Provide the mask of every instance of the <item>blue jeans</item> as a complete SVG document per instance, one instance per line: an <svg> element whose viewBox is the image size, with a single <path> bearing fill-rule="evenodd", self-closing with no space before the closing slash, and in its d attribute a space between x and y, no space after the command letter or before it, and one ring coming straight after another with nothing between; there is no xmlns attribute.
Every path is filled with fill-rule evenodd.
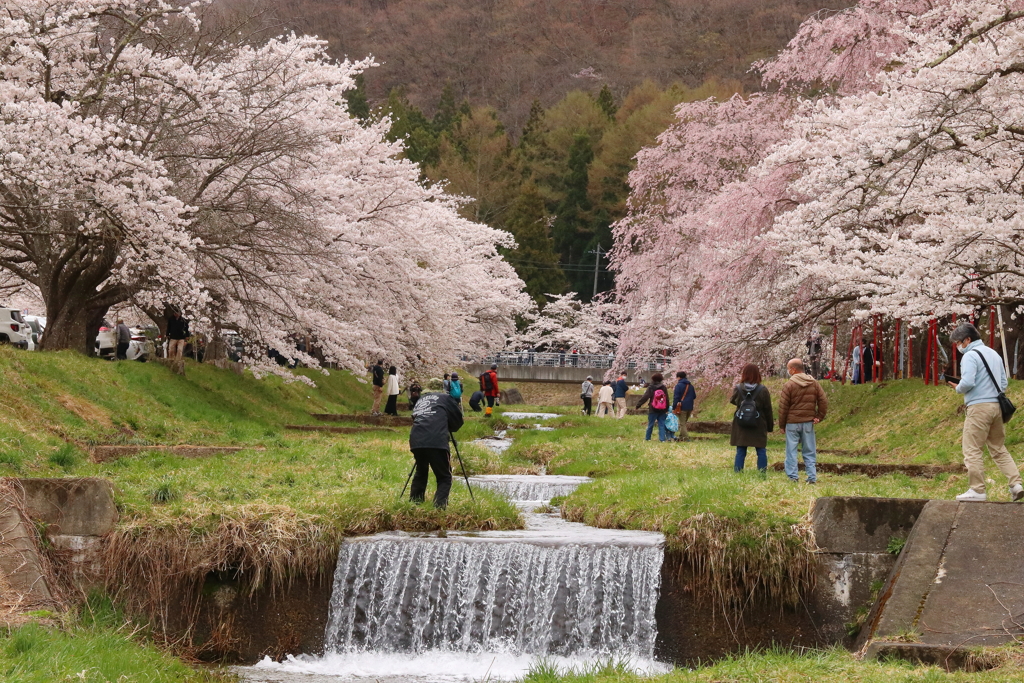
<svg viewBox="0 0 1024 683"><path fill-rule="evenodd" d="M665 424L667 413L662 413L648 412L648 424L646 432L645 440L651 440L654 423L657 421L659 432L659 440L663 442L667 441L667 432L665 426Z"/></svg>
<svg viewBox="0 0 1024 683"><path fill-rule="evenodd" d="M807 481L816 482L816 440L813 421L802 423L791 423L786 425L786 447L785 472L791 480L798 481L797 446L801 447L803 460L805 465Z"/></svg>
<svg viewBox="0 0 1024 683"><path fill-rule="evenodd" d="M736 454L734 464L734 471L741 472L744 468L747 451L747 447L739 446L736 450ZM765 447L755 447L757 459L757 469L763 472L767 471L767 459Z"/></svg>

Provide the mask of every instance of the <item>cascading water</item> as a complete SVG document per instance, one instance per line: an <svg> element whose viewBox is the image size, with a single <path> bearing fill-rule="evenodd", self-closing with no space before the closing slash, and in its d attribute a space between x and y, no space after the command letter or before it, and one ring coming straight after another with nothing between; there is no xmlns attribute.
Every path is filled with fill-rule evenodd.
<svg viewBox="0 0 1024 683"><path fill-rule="evenodd" d="M340 549L328 619L325 657L291 657L279 664L267 660L242 674L250 680L278 681L289 672L331 674L322 680L357 680L364 675L398 681L487 678L504 679L522 676L541 658L565 669L615 659L642 671L658 670L652 661L656 636L655 609L659 597L663 536L655 533L597 529L562 520L558 514L523 512L528 528L517 531L448 533L445 537L397 532L347 540ZM590 479L582 477L492 475L473 477L473 485L501 493L527 511L555 496L566 495Z"/></svg>

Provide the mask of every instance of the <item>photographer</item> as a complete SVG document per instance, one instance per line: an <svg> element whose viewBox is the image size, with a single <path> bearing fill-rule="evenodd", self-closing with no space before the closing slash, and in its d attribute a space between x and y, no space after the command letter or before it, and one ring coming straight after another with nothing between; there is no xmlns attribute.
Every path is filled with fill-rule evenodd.
<svg viewBox="0 0 1024 683"><path fill-rule="evenodd" d="M966 415L963 429L962 444L965 465L968 471L969 489L955 498L960 501L987 501L982 449L987 445L992 459L1007 478L1012 500L1018 501L1024 498L1024 489L1017 466L1004 444L1005 430L1000 398L1008 383L1003 361L999 354L985 345L975 325L965 324L960 326L951 334L950 339L962 356L961 365L961 377L956 382L947 377L947 384L964 396Z"/></svg>
<svg viewBox="0 0 1024 683"><path fill-rule="evenodd" d="M450 434L459 430L463 424L463 417L458 402L449 395L434 392L421 395L412 413L413 421L409 442L415 461L415 473L411 483L410 500L415 503L423 502L427 486L429 470L433 470L437 484L434 500L434 508L446 508L452 481L452 471L450 457Z"/></svg>

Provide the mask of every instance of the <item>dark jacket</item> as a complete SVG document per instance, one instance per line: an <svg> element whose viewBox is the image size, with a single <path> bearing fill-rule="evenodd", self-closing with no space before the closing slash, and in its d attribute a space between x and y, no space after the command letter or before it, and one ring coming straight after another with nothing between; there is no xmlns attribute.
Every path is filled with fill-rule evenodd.
<svg viewBox="0 0 1024 683"><path fill-rule="evenodd" d="M673 408L679 407L683 411L692 411L694 407L695 393L692 383L687 379L680 379L675 386L672 404Z"/></svg>
<svg viewBox="0 0 1024 683"><path fill-rule="evenodd" d="M372 368L372 386L383 387L385 382L385 372L382 365L374 365Z"/></svg>
<svg viewBox="0 0 1024 683"><path fill-rule="evenodd" d="M622 398L626 398L628 391L628 383L623 379L614 381L612 384L613 390L613 399Z"/></svg>
<svg viewBox="0 0 1024 683"><path fill-rule="evenodd" d="M766 386L759 384L753 391L753 397L759 413L758 423L756 427L745 427L739 424L734 411L731 434L730 445L735 446L763 448L767 446L767 434L774 430L774 421L770 393ZM746 390L740 385L736 385L730 403L738 407L746 395Z"/></svg>
<svg viewBox="0 0 1024 683"><path fill-rule="evenodd" d="M131 340L131 331L124 323L117 325L117 340L119 344L130 344Z"/></svg>
<svg viewBox="0 0 1024 683"><path fill-rule="evenodd" d="M646 391L637 405L636 408L638 410L646 403L652 400L655 392L659 388L665 392L666 403L668 402L670 394L664 383L650 384ZM664 414L668 412L669 408L662 410L658 410L650 406L649 407L649 413L660 414Z"/></svg>
<svg viewBox="0 0 1024 683"><path fill-rule="evenodd" d="M413 422L409 441L411 450L422 448L449 450L449 434L458 431L463 424L463 416L457 401L446 394L432 392L421 395L412 412Z"/></svg>
<svg viewBox="0 0 1024 683"><path fill-rule="evenodd" d="M176 318L173 315L168 318L167 329L167 339L182 340L189 338L189 329L188 320L180 316Z"/></svg>
<svg viewBox="0 0 1024 683"><path fill-rule="evenodd" d="M474 392L469 400L469 405L472 410L479 412L482 404L485 398L482 392L478 390Z"/></svg>

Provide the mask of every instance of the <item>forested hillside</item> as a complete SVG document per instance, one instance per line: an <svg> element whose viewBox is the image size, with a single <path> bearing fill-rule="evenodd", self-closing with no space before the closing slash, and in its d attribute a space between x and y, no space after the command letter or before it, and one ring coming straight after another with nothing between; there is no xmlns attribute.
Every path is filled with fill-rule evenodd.
<svg viewBox="0 0 1024 683"><path fill-rule="evenodd" d="M407 157L420 165L425 177L468 199L463 216L513 233L519 246L505 254L526 284L528 293L542 306L547 295L578 291L584 301L614 286L606 255L613 245L611 226L625 215L628 173L634 168L634 156L670 125L676 104L714 97L721 100L758 89L760 79L750 71L752 62L774 55L794 35L803 18L823 7L840 6L836 0L721 0L711 3L692 0L446 0L272 0L275 24L327 38L333 56L361 59L371 54L380 65L366 71L349 99L350 111L363 120L391 119L391 139L404 141Z"/></svg>
<svg viewBox="0 0 1024 683"><path fill-rule="evenodd" d="M790 39L803 19L821 9L849 5L832 0L463 0L274 0L273 4L286 26L329 39L333 55L360 58L372 53L382 65L366 76L370 101L382 101L394 87L404 86L412 104L431 112L445 83L451 81L456 99L495 107L503 123L516 132L527 122L534 99L548 107L572 89L587 88L595 94L606 83L618 99L648 78L664 86L677 81L693 87L714 76L720 80L740 79L753 88L759 80L748 73L751 62L772 55Z"/></svg>

